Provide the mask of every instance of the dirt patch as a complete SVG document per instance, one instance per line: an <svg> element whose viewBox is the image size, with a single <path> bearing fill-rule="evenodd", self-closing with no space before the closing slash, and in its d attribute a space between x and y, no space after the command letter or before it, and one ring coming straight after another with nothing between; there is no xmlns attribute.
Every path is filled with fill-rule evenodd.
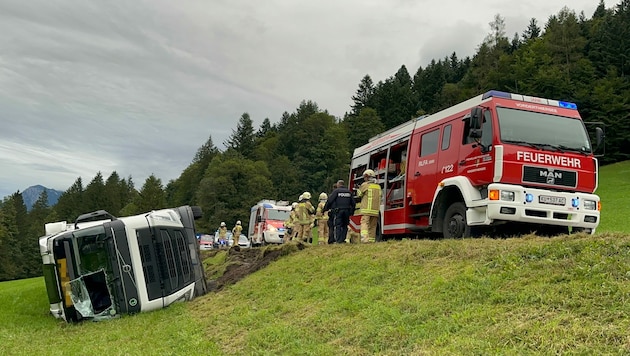
<svg viewBox="0 0 630 356"><path fill-rule="evenodd" d="M292 253L306 248L308 244L297 242L280 245L268 245L263 247L251 248L247 248L233 247L228 250L218 250L204 251L202 255L207 282L209 292L216 292L221 290L225 287L236 283L248 275L257 271L265 267L275 260Z"/></svg>

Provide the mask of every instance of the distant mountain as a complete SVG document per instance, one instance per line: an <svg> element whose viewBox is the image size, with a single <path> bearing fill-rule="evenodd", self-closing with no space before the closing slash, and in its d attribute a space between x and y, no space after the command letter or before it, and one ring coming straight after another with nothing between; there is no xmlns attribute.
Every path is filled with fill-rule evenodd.
<svg viewBox="0 0 630 356"><path fill-rule="evenodd" d="M43 191L46 190L48 195L47 203L49 207L54 206L63 192L45 187L40 185L35 185L28 188L22 192L22 197L28 211L30 211L34 204L40 196Z"/></svg>

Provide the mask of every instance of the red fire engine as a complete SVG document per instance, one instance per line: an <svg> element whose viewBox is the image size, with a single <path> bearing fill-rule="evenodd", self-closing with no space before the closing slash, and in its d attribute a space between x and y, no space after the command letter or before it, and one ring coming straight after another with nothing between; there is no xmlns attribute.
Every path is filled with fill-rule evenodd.
<svg viewBox="0 0 630 356"><path fill-rule="evenodd" d="M381 215L376 239L414 235L426 232L442 233L445 238L456 238L502 230L521 232L526 230L546 234L582 231L593 234L600 221L600 198L594 194L598 181L598 163L585 126L574 103L496 91L490 91L432 115L419 117L378 135L354 151L348 188L355 189L361 184L363 171L369 168L374 170L382 187ZM360 227L360 216L352 216L351 228L357 232ZM596 127L597 147L603 143L603 129Z"/></svg>

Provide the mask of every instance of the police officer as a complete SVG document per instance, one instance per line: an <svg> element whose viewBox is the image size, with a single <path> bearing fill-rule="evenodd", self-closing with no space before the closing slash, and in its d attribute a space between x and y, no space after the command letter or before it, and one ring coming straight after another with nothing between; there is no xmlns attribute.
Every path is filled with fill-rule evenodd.
<svg viewBox="0 0 630 356"><path fill-rule="evenodd" d="M355 208L355 203L350 190L346 188L343 180L339 180L337 183L337 187L329 196L323 210L328 211L334 216L334 231L335 243L345 243L346 237L348 230L349 219Z"/></svg>
<svg viewBox="0 0 630 356"><path fill-rule="evenodd" d="M381 189L380 185L376 183L375 172L371 169L366 169L363 174L364 181L359 188L357 192L357 197L361 198L359 214L361 215L361 227L360 234L362 243L371 242L375 241L381 198Z"/></svg>
<svg viewBox="0 0 630 356"><path fill-rule="evenodd" d="M328 244L331 244L335 242L334 231L335 230L334 223L334 216L333 214L329 214L328 210L325 214L328 214L329 218L327 222L328 240L327 239ZM333 183L332 191L334 191L337 187L337 183ZM327 196L326 201L328 198Z"/></svg>

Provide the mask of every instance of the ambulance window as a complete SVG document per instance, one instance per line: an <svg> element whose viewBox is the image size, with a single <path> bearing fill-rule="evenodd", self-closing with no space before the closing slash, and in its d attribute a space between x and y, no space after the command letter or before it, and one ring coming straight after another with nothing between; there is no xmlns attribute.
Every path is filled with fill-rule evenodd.
<svg viewBox="0 0 630 356"><path fill-rule="evenodd" d="M446 150L448 149L450 145L451 135L452 125L448 124L450 125L445 126L444 129L442 138L441 147L442 150Z"/></svg>
<svg viewBox="0 0 630 356"><path fill-rule="evenodd" d="M421 148L420 155L421 157L436 153L437 151L439 135L439 129L430 132L422 135L421 140Z"/></svg>

